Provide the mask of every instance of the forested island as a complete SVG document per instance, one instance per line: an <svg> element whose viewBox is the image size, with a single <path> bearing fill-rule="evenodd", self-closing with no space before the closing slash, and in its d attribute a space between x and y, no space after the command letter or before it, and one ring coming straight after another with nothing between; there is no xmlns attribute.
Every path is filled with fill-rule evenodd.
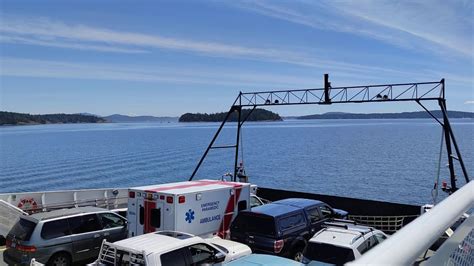
<svg viewBox="0 0 474 266"><path fill-rule="evenodd" d="M213 113L209 114L205 113L185 113L179 118L179 122L222 122L225 118L228 112L221 112L217 113ZM246 121L283 121L279 114L264 109L260 109L256 108L250 115ZM228 121L235 122L239 119L236 111L230 115L230 116ZM242 109L241 118L245 118L249 113L251 109Z"/></svg>
<svg viewBox="0 0 474 266"><path fill-rule="evenodd" d="M304 116L296 117L296 119L411 119L428 118L432 118L427 112L423 111L419 111L417 112L388 113L370 113L366 114L360 113L347 113L333 112L321 114L308 115ZM448 118L474 118L474 113L470 112L454 111L448 111ZM430 111L435 117L439 118L443 117L441 110L434 110Z"/></svg>
<svg viewBox="0 0 474 266"><path fill-rule="evenodd" d="M93 115L73 114L54 114L36 115L21 113L10 112L0 111L0 125L20 125L41 124L74 123L102 123L107 121L102 118Z"/></svg>

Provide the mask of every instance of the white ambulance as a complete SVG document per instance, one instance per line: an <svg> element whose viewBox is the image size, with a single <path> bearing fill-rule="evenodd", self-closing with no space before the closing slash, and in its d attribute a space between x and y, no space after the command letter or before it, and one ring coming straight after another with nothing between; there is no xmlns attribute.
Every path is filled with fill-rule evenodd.
<svg viewBox="0 0 474 266"><path fill-rule="evenodd" d="M130 188L129 193L127 218L128 222L128 236L131 237L150 232L168 230L184 232L204 237L216 235L226 239L230 224L236 216L239 211L250 209L250 199L251 187L250 183L244 183L210 180L198 180Z"/></svg>

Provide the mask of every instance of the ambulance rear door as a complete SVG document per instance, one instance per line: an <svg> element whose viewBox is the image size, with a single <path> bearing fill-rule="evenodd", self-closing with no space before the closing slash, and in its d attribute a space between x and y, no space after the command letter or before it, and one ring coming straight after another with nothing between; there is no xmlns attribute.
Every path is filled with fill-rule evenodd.
<svg viewBox="0 0 474 266"><path fill-rule="evenodd" d="M145 192L145 197L143 197L143 212L143 223L141 224L143 233L148 233L163 230L163 217L164 205L163 201L160 201L156 192Z"/></svg>

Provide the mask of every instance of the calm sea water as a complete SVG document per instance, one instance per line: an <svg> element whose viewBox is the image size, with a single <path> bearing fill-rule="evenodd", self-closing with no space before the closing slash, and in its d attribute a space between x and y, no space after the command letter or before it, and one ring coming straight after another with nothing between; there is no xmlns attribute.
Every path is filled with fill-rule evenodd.
<svg viewBox="0 0 474 266"><path fill-rule="evenodd" d="M437 170L441 136L441 127L432 120L327 120L248 123L243 127L243 161L252 182L260 186L351 197L417 204L431 203L431 190ZM125 187L187 180L216 130L218 123L195 124L126 123L120 124L83 124L0 127L0 192L12 192L113 187ZM474 120L453 120L452 124L470 175L474 177ZM218 149L211 151L196 178L218 178L233 168L233 150ZM235 126L224 128L219 144L231 144L235 143ZM448 179L445 154L441 170L442 178Z"/></svg>

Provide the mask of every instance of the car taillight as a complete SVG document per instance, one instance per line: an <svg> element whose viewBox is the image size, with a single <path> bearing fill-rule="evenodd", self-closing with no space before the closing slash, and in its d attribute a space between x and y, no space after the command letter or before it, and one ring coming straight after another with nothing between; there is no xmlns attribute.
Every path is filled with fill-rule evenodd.
<svg viewBox="0 0 474 266"><path fill-rule="evenodd" d="M284 244L284 240L276 240L274 243L274 253L280 253L282 251Z"/></svg>
<svg viewBox="0 0 474 266"><path fill-rule="evenodd" d="M25 252L36 252L36 250L37 250L35 246L31 246L17 245L16 248L17 250Z"/></svg>
<svg viewBox="0 0 474 266"><path fill-rule="evenodd" d="M166 199L166 202L169 203L173 203L173 197L172 196L168 196Z"/></svg>
<svg viewBox="0 0 474 266"><path fill-rule="evenodd" d="M178 201L180 204L183 203L185 203L185 196L179 196Z"/></svg>
<svg viewBox="0 0 474 266"><path fill-rule="evenodd" d="M135 198L135 192L134 191L130 191L129 194L129 198Z"/></svg>
<svg viewBox="0 0 474 266"><path fill-rule="evenodd" d="M8 239L6 241L6 248L11 248L12 241Z"/></svg>

